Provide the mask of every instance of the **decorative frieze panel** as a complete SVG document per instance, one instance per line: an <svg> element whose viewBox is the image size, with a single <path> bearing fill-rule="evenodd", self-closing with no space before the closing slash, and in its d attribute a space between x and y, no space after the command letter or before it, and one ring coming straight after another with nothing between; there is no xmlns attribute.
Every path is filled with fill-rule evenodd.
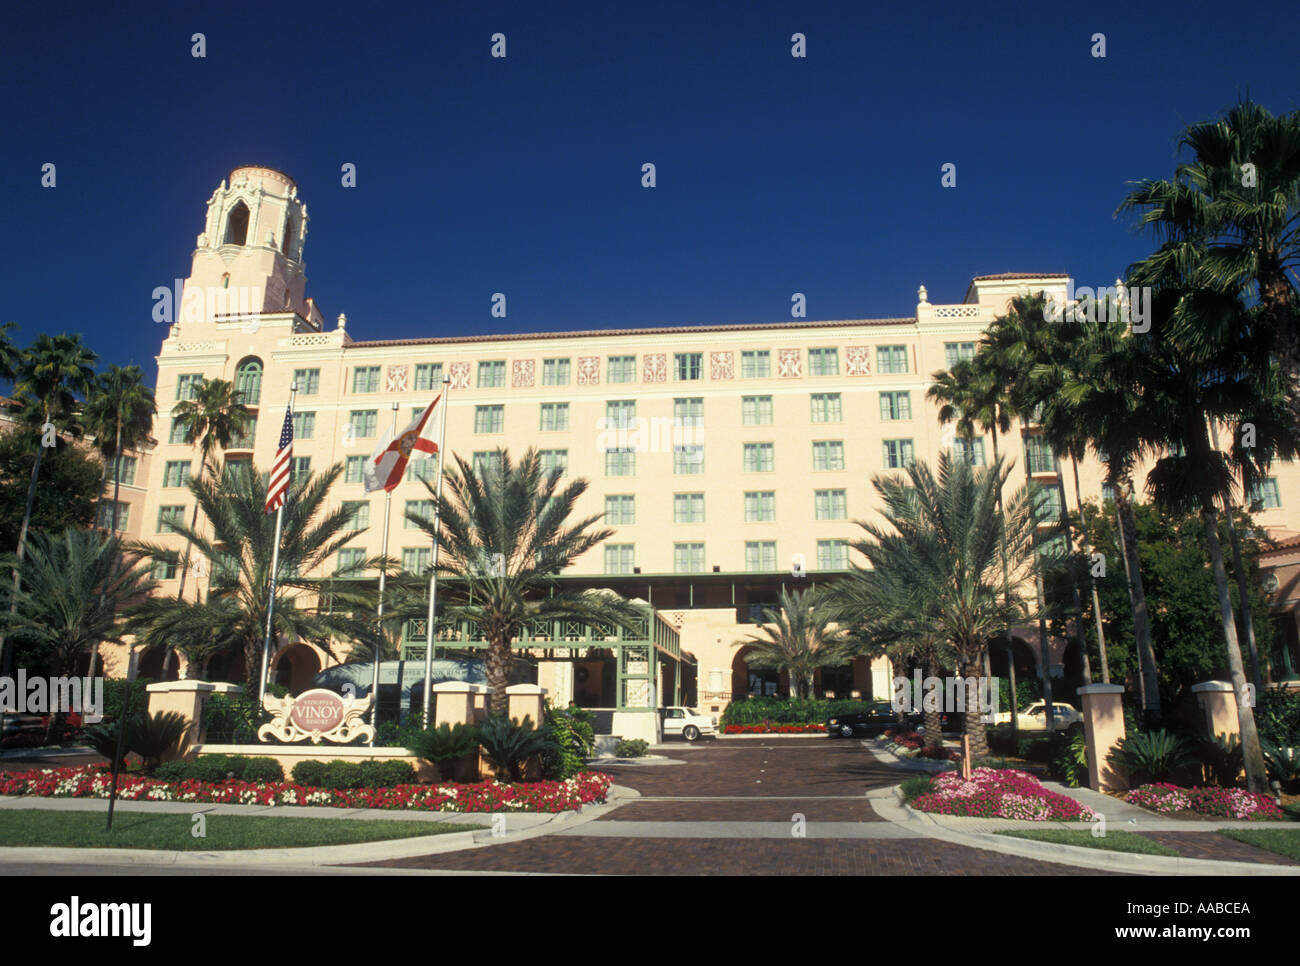
<svg viewBox="0 0 1300 966"><path fill-rule="evenodd" d="M409 365L389 365L387 369L386 386L386 392L407 392L409 383Z"/></svg>
<svg viewBox="0 0 1300 966"><path fill-rule="evenodd" d="M643 381L647 383L662 383L667 381L667 369L666 354L662 353L644 355Z"/></svg>
<svg viewBox="0 0 1300 966"><path fill-rule="evenodd" d="M466 362L453 362L449 368L449 376L451 389L468 389L470 386L470 363Z"/></svg>
<svg viewBox="0 0 1300 966"><path fill-rule="evenodd" d="M850 346L845 348L846 366L847 376L865 376L870 375L870 347L864 346Z"/></svg>
<svg viewBox="0 0 1300 966"><path fill-rule="evenodd" d="M802 349L778 349L778 377L783 378L797 378L802 377Z"/></svg>
<svg viewBox="0 0 1300 966"><path fill-rule="evenodd" d="M533 387L535 378L535 359L519 359L512 362L512 380L511 384L513 388Z"/></svg>
<svg viewBox="0 0 1300 966"><path fill-rule="evenodd" d="M600 356L580 356L577 360L577 371L576 380L578 385L598 385L600 381Z"/></svg>
<svg viewBox="0 0 1300 966"><path fill-rule="evenodd" d="M734 376L734 355L731 351L715 352L710 353L711 375L711 380L732 380Z"/></svg>

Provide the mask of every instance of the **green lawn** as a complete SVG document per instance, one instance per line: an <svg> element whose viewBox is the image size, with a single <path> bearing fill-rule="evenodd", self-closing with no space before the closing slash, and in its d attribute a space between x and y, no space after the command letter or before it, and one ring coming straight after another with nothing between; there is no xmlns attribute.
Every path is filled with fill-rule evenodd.
<svg viewBox="0 0 1300 966"><path fill-rule="evenodd" d="M1300 831L1288 829L1261 829L1223 829L1217 830L1220 834L1248 845L1300 861Z"/></svg>
<svg viewBox="0 0 1300 966"><path fill-rule="evenodd" d="M1045 829L998 830L995 834L1045 842L1113 851L1166 856L1178 856L1176 851L1139 835L1123 831L1113 831L1102 837L1094 837L1090 829L1043 828Z"/></svg>
<svg viewBox="0 0 1300 966"><path fill-rule="evenodd" d="M206 814L205 837L193 836L194 823L190 814L117 811L112 834L105 834L106 815L99 812L70 812L33 809L8 809L0 811L0 846L26 846L204 851L321 846L369 842L481 829L487 826L411 820L361 820L220 815Z"/></svg>

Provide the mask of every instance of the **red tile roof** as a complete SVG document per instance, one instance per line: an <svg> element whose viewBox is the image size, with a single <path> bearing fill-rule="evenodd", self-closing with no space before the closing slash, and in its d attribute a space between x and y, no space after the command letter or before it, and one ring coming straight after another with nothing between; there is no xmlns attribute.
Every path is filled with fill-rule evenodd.
<svg viewBox="0 0 1300 966"><path fill-rule="evenodd" d="M1009 272L1005 273L975 276L972 281L992 281L1049 278L1068 278L1068 273L1034 273Z"/></svg>

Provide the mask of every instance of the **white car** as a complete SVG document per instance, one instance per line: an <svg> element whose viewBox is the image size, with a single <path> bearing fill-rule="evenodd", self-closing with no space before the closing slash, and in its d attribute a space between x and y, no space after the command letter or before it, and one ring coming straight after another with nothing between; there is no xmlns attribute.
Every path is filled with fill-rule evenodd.
<svg viewBox="0 0 1300 966"><path fill-rule="evenodd" d="M1017 714L1017 724L1020 731L1045 731L1047 727L1046 716L1046 702L1040 700L1032 704L1024 711ZM1073 724L1082 722L1082 714L1070 705L1053 702L1055 730L1064 730ZM995 721L1000 724L1011 723L1011 711L997 713Z"/></svg>
<svg viewBox="0 0 1300 966"><path fill-rule="evenodd" d="M693 742L703 735L716 735L717 727L716 719L701 714L694 709L682 707L669 707L661 709L662 731L663 737L679 736L685 740Z"/></svg>

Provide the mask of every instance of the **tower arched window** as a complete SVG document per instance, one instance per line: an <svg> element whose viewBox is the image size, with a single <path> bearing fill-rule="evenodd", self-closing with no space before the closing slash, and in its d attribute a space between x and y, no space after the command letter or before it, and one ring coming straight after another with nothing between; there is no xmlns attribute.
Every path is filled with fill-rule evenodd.
<svg viewBox="0 0 1300 966"><path fill-rule="evenodd" d="M226 229L223 244L241 246L246 243L250 217L249 210L245 203L240 199L231 209L227 217Z"/></svg>
<svg viewBox="0 0 1300 966"><path fill-rule="evenodd" d="M292 247L294 232L294 227L292 214L286 220L286 224L282 246L282 253L287 257L292 258Z"/></svg>
<svg viewBox="0 0 1300 966"><path fill-rule="evenodd" d="M249 358L240 363L236 371L234 388L242 394L240 400L245 405L254 406L259 404L263 367L261 360L256 358Z"/></svg>

